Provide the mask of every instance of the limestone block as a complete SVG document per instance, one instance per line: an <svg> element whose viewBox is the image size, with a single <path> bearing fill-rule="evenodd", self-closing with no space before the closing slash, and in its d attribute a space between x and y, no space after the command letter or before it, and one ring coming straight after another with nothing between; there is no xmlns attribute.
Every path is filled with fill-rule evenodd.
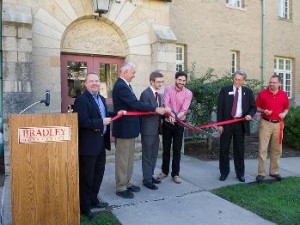
<svg viewBox="0 0 300 225"><path fill-rule="evenodd" d="M159 41L164 41L173 42L177 41L177 39L173 31L170 26L161 25L157 24L154 24L153 27L153 29L155 33L156 34Z"/></svg>
<svg viewBox="0 0 300 225"><path fill-rule="evenodd" d="M149 32L150 29L148 23L147 25L147 21L141 21L141 22L137 24L131 29L125 32L126 39L128 39L139 36L146 33L150 33Z"/></svg>
<svg viewBox="0 0 300 225"><path fill-rule="evenodd" d="M63 33L54 29L51 27L37 20L38 21L35 21L33 25L32 32L38 34L42 36L46 36L50 38L56 39L57 40L61 40Z"/></svg>
<svg viewBox="0 0 300 225"><path fill-rule="evenodd" d="M143 55L151 55L151 49L150 45L143 45L139 46L134 46L129 48L130 54Z"/></svg>
<svg viewBox="0 0 300 225"><path fill-rule="evenodd" d="M2 31L3 38L4 37L16 37L17 33L17 28L15 26L11 25L9 25L3 24Z"/></svg>
<svg viewBox="0 0 300 225"><path fill-rule="evenodd" d="M50 14L49 12L42 8L40 8L38 12L34 15L35 20L41 21L41 22L55 30L56 30L62 33L65 31L66 27L63 23Z"/></svg>
<svg viewBox="0 0 300 225"><path fill-rule="evenodd" d="M120 3L116 4L112 4L107 16L107 17L109 20L114 22L121 10L122 10L123 6L127 1L123 1Z"/></svg>
<svg viewBox="0 0 300 225"><path fill-rule="evenodd" d="M54 0L60 7L64 12L72 21L78 18L78 17L71 4L70 1L66 0Z"/></svg>
<svg viewBox="0 0 300 225"><path fill-rule="evenodd" d="M18 55L16 51L3 51L3 62L17 62L17 55Z"/></svg>
<svg viewBox="0 0 300 225"><path fill-rule="evenodd" d="M29 39L18 39L17 43L18 47L18 51L27 52L32 52L32 41Z"/></svg>
<svg viewBox="0 0 300 225"><path fill-rule="evenodd" d="M3 50L6 51L17 51L17 39L14 37L3 37L2 40L3 46Z"/></svg>
<svg viewBox="0 0 300 225"><path fill-rule="evenodd" d="M56 40L52 38L47 37L36 34L34 34L32 40L33 46L36 47L44 47L53 48L55 49L60 48L60 40Z"/></svg>
<svg viewBox="0 0 300 225"><path fill-rule="evenodd" d="M117 26L121 26L128 18L129 20L129 18L136 8L130 3L127 0L124 5L124 6L120 12L117 16L115 20L116 21L114 21Z"/></svg>
<svg viewBox="0 0 300 225"><path fill-rule="evenodd" d="M3 64L3 80L15 80L16 78L16 63L12 62L13 63L5 62Z"/></svg>
<svg viewBox="0 0 300 225"><path fill-rule="evenodd" d="M129 33L130 32L128 31L133 32L137 29L139 30L142 28L137 28L138 25L139 27L141 23L147 26L148 28L147 19L148 19L145 14L144 14L142 10L138 9L137 9L131 14L130 19L126 20L120 27L121 28L123 32L125 32ZM148 30L149 28L145 29Z"/></svg>
<svg viewBox="0 0 300 225"><path fill-rule="evenodd" d="M2 21L5 22L13 22L27 24L32 24L32 20L31 7L23 5L13 4L3 3L3 8Z"/></svg>
<svg viewBox="0 0 300 225"><path fill-rule="evenodd" d="M3 118L8 118L9 113L18 113L33 103L34 103L32 98L32 94L30 92L26 92L20 93L22 92L17 93L16 94L17 90L15 91L3 92ZM25 112L27 113L33 113L32 109L28 111Z"/></svg>
<svg viewBox="0 0 300 225"><path fill-rule="evenodd" d="M8 92L17 92L18 90L18 81L13 81L3 80L3 93Z"/></svg>
<svg viewBox="0 0 300 225"><path fill-rule="evenodd" d="M17 29L18 34L18 38L31 39L32 37L32 30L31 26L21 25L23 26L19 26Z"/></svg>
<svg viewBox="0 0 300 225"><path fill-rule="evenodd" d="M60 67L60 56L56 57L50 57L50 66L53 67Z"/></svg>
<svg viewBox="0 0 300 225"><path fill-rule="evenodd" d="M38 47L33 47L33 55L38 56L59 56L60 54L60 49L58 48L54 49L56 48L50 48L52 49L48 48Z"/></svg>
<svg viewBox="0 0 300 225"><path fill-rule="evenodd" d="M150 43L149 36L147 33L142 35L128 40L128 43L129 47L143 45L149 45Z"/></svg>
<svg viewBox="0 0 300 225"><path fill-rule="evenodd" d="M32 63L28 62L20 62L16 63L16 68L17 80L23 81L27 81L31 79L32 73Z"/></svg>
<svg viewBox="0 0 300 225"><path fill-rule="evenodd" d="M18 52L18 57L17 55L18 62L32 62L32 53L30 52Z"/></svg>

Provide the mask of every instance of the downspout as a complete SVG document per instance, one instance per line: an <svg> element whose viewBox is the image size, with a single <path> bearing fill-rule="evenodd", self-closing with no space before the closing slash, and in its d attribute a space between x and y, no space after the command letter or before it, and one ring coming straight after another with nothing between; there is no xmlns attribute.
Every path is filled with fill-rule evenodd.
<svg viewBox="0 0 300 225"><path fill-rule="evenodd" d="M266 86L265 81L265 0L262 0L262 44L261 42L262 46L261 53L262 51L261 60L261 86L264 87Z"/></svg>
<svg viewBox="0 0 300 225"><path fill-rule="evenodd" d="M3 59L2 41L2 7L3 1L1 1L0 6L0 39L1 37L0 46L0 136L0 155L3 154L4 150L4 145L3 128L3 91L3 71L2 67L3 63Z"/></svg>

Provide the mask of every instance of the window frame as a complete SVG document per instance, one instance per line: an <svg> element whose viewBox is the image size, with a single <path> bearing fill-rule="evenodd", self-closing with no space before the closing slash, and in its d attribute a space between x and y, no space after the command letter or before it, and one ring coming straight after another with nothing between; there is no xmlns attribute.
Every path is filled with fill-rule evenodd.
<svg viewBox="0 0 300 225"><path fill-rule="evenodd" d="M278 57L274 57L274 73L281 76L282 81L281 83L281 87L287 94L290 100L291 97L292 99L293 93L293 60L290 58ZM289 69L287 69L287 64L289 64Z"/></svg>
<svg viewBox="0 0 300 225"><path fill-rule="evenodd" d="M176 72L180 71L184 71L185 69L185 46L180 44L177 44L176 47ZM181 52L178 52L178 49L181 49ZM178 59L178 56L181 56L181 59Z"/></svg>
<svg viewBox="0 0 300 225"><path fill-rule="evenodd" d="M230 72L232 75L238 70L239 66L239 51L232 50L231 53L230 68Z"/></svg>
<svg viewBox="0 0 300 225"><path fill-rule="evenodd" d="M244 1L246 0L226 0L226 5L232 7L241 9L245 8L245 3Z"/></svg>
<svg viewBox="0 0 300 225"><path fill-rule="evenodd" d="M289 20L291 19L291 0L278 0L278 14L279 18Z"/></svg>

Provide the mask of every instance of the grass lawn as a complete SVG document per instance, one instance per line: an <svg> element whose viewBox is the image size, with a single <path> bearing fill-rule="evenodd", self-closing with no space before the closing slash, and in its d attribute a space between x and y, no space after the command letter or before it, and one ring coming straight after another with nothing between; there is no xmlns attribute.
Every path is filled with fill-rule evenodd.
<svg viewBox="0 0 300 225"><path fill-rule="evenodd" d="M80 225L121 225L121 224L115 216L109 211L101 211L91 220L90 220L83 216L80 217Z"/></svg>
<svg viewBox="0 0 300 225"><path fill-rule="evenodd" d="M251 211L260 216L266 219L274 222L280 225L300 225L300 177L291 177L287 178L280 182L265 182L261 184L254 183L248 184L241 184L229 186L222 188L211 191L217 195L231 202Z"/></svg>

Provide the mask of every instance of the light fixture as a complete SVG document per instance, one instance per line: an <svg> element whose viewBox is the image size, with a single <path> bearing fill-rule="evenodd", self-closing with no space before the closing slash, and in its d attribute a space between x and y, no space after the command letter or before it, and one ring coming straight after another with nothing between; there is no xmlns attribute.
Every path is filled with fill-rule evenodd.
<svg viewBox="0 0 300 225"><path fill-rule="evenodd" d="M94 12L99 14L100 17L101 15L102 14L107 13L109 11L110 1L111 0L92 0L93 2L93 4Z"/></svg>

